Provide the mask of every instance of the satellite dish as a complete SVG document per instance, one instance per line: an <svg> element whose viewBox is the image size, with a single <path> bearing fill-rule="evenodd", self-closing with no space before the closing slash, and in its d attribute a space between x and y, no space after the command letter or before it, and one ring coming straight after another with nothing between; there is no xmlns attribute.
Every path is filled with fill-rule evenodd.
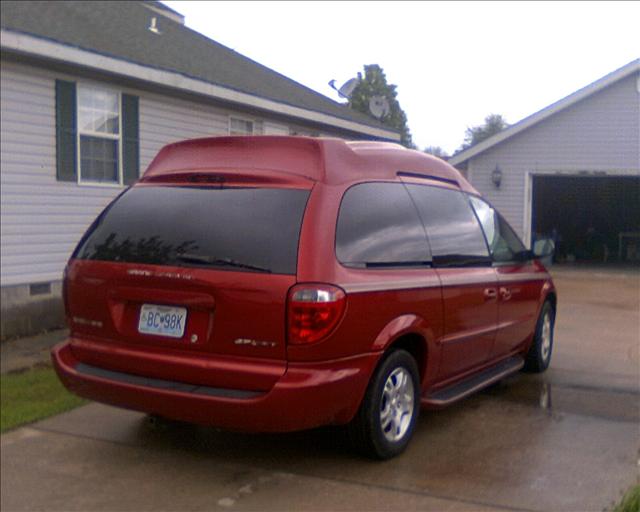
<svg viewBox="0 0 640 512"><path fill-rule="evenodd" d="M329 83L330 87L337 91L339 95L343 98L348 99L350 98L354 90L360 81L360 77L355 78L351 78L346 82L338 89L335 85L335 80L331 80Z"/></svg>
<svg viewBox="0 0 640 512"><path fill-rule="evenodd" d="M390 106L388 101L386 97L382 96L372 96L369 101L369 109L372 115L378 119L380 119L385 116L390 112Z"/></svg>

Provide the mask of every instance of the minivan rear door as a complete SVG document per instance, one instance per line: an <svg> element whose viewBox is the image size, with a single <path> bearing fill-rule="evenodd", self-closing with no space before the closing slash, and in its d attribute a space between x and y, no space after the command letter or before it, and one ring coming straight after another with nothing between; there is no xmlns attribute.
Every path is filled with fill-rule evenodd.
<svg viewBox="0 0 640 512"><path fill-rule="evenodd" d="M68 267L67 298L72 333L158 350L202 352L216 354L285 359L285 315L287 291L296 281L297 254L301 224L310 189L244 184L240 186L195 183L147 184L141 183L126 191L103 212L79 244Z"/></svg>

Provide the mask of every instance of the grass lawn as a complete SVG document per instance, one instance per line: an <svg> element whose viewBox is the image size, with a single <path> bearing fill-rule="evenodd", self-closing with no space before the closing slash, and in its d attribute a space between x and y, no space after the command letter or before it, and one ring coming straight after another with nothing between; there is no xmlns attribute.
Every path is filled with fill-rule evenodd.
<svg viewBox="0 0 640 512"><path fill-rule="evenodd" d="M636 485L626 493L621 502L617 504L613 510L613 512L640 512L640 485Z"/></svg>
<svg viewBox="0 0 640 512"><path fill-rule="evenodd" d="M86 401L69 393L63 386L58 379L53 368L46 367L44 368L36 368L20 373L12 373L0 375L0 431L4 432L15 427L54 415L84 404Z"/></svg>

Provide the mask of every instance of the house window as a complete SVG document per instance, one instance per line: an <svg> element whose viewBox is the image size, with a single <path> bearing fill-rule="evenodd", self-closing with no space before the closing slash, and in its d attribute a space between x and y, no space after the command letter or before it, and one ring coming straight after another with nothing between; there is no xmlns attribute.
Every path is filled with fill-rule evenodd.
<svg viewBox="0 0 640 512"><path fill-rule="evenodd" d="M133 184L139 177L140 158L139 137L139 97L98 85L80 84L64 80L55 80L56 104L56 180L64 182L72 182L84 185L108 185L117 186Z"/></svg>
<svg viewBox="0 0 640 512"><path fill-rule="evenodd" d="M249 119L240 118L234 117L230 117L229 126L229 135L258 135L263 133L262 122Z"/></svg>
<svg viewBox="0 0 640 512"><path fill-rule="evenodd" d="M80 85L78 89L78 126L79 182L93 182L118 184L122 183L121 160L120 94L110 90Z"/></svg>

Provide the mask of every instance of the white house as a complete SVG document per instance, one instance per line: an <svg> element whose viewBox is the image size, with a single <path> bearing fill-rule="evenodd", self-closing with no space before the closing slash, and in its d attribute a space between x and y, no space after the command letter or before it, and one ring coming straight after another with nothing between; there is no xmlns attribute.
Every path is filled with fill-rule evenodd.
<svg viewBox="0 0 640 512"><path fill-rule="evenodd" d="M640 60L635 60L484 141L453 156L449 162L466 174L471 183L501 211L526 242L530 243L535 236L554 236L559 242L559 256L568 260L599 261L638 261L640 257Z"/></svg>
<svg viewBox="0 0 640 512"><path fill-rule="evenodd" d="M400 135L371 117L353 111L185 27L183 16L157 2L17 2L1 1L1 275L2 337L24 334L62 324L60 285L63 268L75 244L93 219L113 197L141 174L161 146L178 139L225 134L272 134L325 135L357 139L399 140Z"/></svg>

